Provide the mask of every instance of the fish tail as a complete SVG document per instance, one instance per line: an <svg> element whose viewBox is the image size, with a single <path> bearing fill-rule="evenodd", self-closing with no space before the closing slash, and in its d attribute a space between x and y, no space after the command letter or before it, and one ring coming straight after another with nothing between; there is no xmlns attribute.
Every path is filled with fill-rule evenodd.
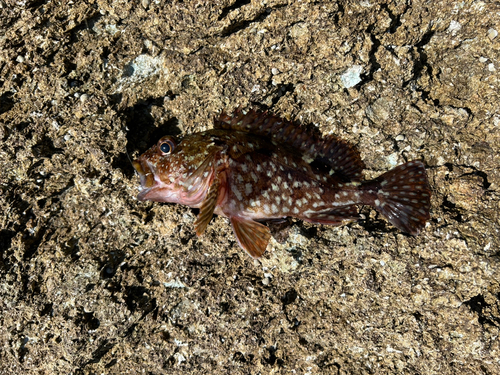
<svg viewBox="0 0 500 375"><path fill-rule="evenodd" d="M402 231L416 236L425 225L426 221L430 219L430 202L431 192L426 173L425 168L423 163L419 161L411 161L398 166L375 179L364 184L362 188L365 193L365 203L372 206L388 219L389 222Z"/></svg>

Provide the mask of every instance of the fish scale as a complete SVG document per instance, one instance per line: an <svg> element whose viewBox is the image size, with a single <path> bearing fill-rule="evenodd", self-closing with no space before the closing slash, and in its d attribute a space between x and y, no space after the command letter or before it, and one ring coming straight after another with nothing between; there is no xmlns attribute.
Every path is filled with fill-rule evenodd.
<svg viewBox="0 0 500 375"><path fill-rule="evenodd" d="M306 128L267 113L252 110L245 112L238 109L231 116L223 112L214 122L215 129L189 135L179 140L170 136L163 137L151 148L132 163L141 178L141 191L137 199L184 204L201 210L194 224L198 236L204 232L214 213L228 217L239 245L254 258L261 258L270 240L270 231L261 221L295 217L315 224L340 225L359 219L357 205L371 205L400 230L416 236L429 218L431 192L423 163L419 161L410 161L370 181L362 181L363 163L357 150L347 142L333 136L321 137L316 130Z"/></svg>

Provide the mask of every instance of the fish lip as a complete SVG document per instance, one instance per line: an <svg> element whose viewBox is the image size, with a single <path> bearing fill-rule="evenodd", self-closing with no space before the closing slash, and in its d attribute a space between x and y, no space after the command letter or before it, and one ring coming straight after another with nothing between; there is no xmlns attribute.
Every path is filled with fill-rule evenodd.
<svg viewBox="0 0 500 375"><path fill-rule="evenodd" d="M155 169L153 165L147 160L140 158L132 162L134 168L139 175L140 179L141 188L145 189L147 188L151 188L156 185L155 173Z"/></svg>
<svg viewBox="0 0 500 375"><path fill-rule="evenodd" d="M151 163L146 160L139 158L132 162L134 168L138 174L140 179L139 193L137 197L138 201L143 201L148 200L148 195L154 188L157 183L155 180L155 175L153 167Z"/></svg>
<svg viewBox="0 0 500 375"><path fill-rule="evenodd" d="M137 196L137 200L141 201L145 201L148 200L147 196L151 191L153 188L154 187L146 188L142 188L142 186L141 185L141 189L140 193Z"/></svg>

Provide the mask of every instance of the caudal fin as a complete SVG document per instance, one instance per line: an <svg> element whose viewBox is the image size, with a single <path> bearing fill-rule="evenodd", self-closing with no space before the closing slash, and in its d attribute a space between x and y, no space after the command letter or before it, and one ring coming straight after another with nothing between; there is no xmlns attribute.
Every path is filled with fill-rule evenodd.
<svg viewBox="0 0 500 375"><path fill-rule="evenodd" d="M423 163L419 161L412 161L398 166L390 171L367 183L367 187L371 190L376 189L376 198L371 204L395 226L402 231L416 236L425 225L426 221L430 219L430 202L431 192L426 173L425 168Z"/></svg>

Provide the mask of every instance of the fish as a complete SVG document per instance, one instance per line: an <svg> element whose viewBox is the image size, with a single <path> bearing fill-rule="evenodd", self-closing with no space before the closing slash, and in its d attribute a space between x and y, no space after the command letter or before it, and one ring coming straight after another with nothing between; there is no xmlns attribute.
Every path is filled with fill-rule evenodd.
<svg viewBox="0 0 500 375"><path fill-rule="evenodd" d="M358 206L370 205L400 231L417 236L430 218L431 191L424 163L418 160L406 162L372 180L363 180L364 164L357 148L348 142L333 135L324 136L316 129L289 121L266 111L237 109L230 115L224 111L214 118L213 129L180 137L167 135L132 162L140 178L140 191L137 200L176 203L200 209L193 226L198 237L204 233L214 214L228 217L237 242L252 258L260 258L264 253L272 236L266 222L293 217L311 223L338 226L360 219Z"/></svg>

